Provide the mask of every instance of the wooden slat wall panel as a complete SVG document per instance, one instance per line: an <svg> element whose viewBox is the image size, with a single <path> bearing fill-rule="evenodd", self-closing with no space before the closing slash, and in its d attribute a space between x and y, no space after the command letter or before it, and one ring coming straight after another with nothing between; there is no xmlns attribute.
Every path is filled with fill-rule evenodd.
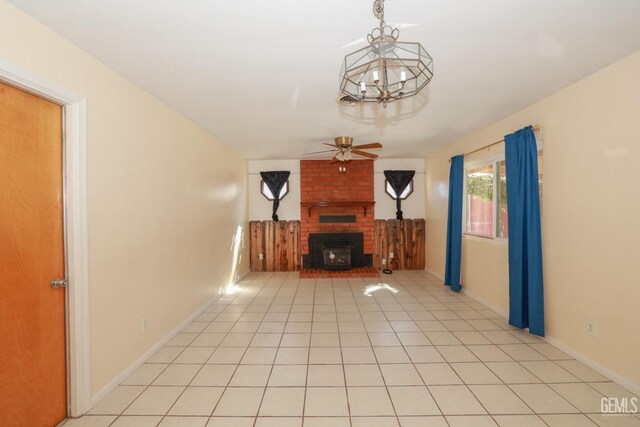
<svg viewBox="0 0 640 427"><path fill-rule="evenodd" d="M251 239L250 244L250 263L251 271L298 271L301 267L301 256L299 252L300 244L300 237L301 225L300 221L250 221L250 228ZM261 252L264 255L262 260L259 259Z"/></svg>
<svg viewBox="0 0 640 427"><path fill-rule="evenodd" d="M297 271L301 269L300 239L300 221L250 221L250 228L251 239L250 246L250 255L251 271ZM402 221L394 220L375 220L375 241L374 268L379 269L385 268L381 262L383 258L387 260L387 267L393 270L423 270L425 266L425 221L421 219L406 219ZM264 253L264 259L259 259L259 253ZM393 252L393 258L388 257Z"/></svg>
<svg viewBox="0 0 640 427"><path fill-rule="evenodd" d="M415 220L413 224L412 243L412 249L414 264L414 269L419 270L424 270L426 267L426 236L425 232L426 226L425 220L421 219L422 220Z"/></svg>
<svg viewBox="0 0 640 427"><path fill-rule="evenodd" d="M263 226L262 228L263 223L259 221L250 221L250 270L258 272L265 271L265 267L264 260L259 260L259 254L263 253L264 241Z"/></svg>
<svg viewBox="0 0 640 427"><path fill-rule="evenodd" d="M288 271L288 251L289 249L287 244L288 224L283 221L274 224L276 228L275 240L277 257L277 271Z"/></svg>
<svg viewBox="0 0 640 427"><path fill-rule="evenodd" d="M264 271L276 271L275 268L276 264L275 259L276 259L275 252L275 235L274 231L275 227L273 221L267 221L263 224L265 232L264 257L266 266Z"/></svg>
<svg viewBox="0 0 640 427"><path fill-rule="evenodd" d="M399 221L395 220L390 220L387 225L387 229L388 249L389 258L387 258L387 268L394 270L399 270L399 259L398 261L399 253L398 249L399 245L399 237L398 233L399 225Z"/></svg>
<svg viewBox="0 0 640 427"><path fill-rule="evenodd" d="M288 229L287 238L288 258L287 271L296 271L300 269L301 255L299 250L300 246L300 240L301 236L300 229L300 222L296 221L289 221L287 225L287 231Z"/></svg>
<svg viewBox="0 0 640 427"><path fill-rule="evenodd" d="M374 268L378 269L387 268L394 270L423 270L425 267L425 219L406 219L401 221L393 219L391 220L375 220L375 243ZM387 266L382 266L382 259L387 259ZM394 257L389 257L392 252Z"/></svg>
<svg viewBox="0 0 640 427"><path fill-rule="evenodd" d="M388 246L387 229L387 221L381 220L376 220L374 230L374 250L373 267L378 270L387 267L382 265L382 259L388 259L388 254L389 250Z"/></svg>

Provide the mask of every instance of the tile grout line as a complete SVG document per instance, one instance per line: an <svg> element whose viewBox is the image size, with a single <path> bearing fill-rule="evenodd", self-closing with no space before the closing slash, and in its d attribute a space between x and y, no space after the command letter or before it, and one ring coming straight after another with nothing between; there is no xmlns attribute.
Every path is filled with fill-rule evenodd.
<svg viewBox="0 0 640 427"><path fill-rule="evenodd" d="M309 340L307 350L307 359L305 379L305 384L303 404L302 415L302 424L304 427L304 422L306 414L306 403L308 384L309 365L310 360L311 346L311 338L312 328L309 335ZM311 322L313 322L313 302L315 302L316 286L316 282L314 278L313 294L312 299L311 310ZM296 296L299 289L302 284L302 278L299 278L297 287L296 292ZM295 304L295 297L294 302Z"/></svg>
<svg viewBox="0 0 640 427"><path fill-rule="evenodd" d="M418 375L438 410L443 417L446 423L450 426L450 424L440 406L422 377L422 376L416 367L414 362L407 352L404 344L388 319L386 312L382 311L383 314L389 323L396 337L400 343L401 347L407 356L411 364ZM408 311L406 311L405 307L399 302L395 296L393 296L394 300L402 307L404 313L406 313L411 317ZM425 333L421 331L422 334L424 335L428 342L432 343L428 338ZM434 349L439 353L438 349L434 345ZM414 320L410 321L415 324ZM424 309L428 311L426 307ZM440 356L444 359L442 355ZM384 380L384 374L383 377Z"/></svg>
<svg viewBox="0 0 640 427"><path fill-rule="evenodd" d="M182 396L189 386L197 376L207 364L205 361L200 368L189 382L183 391L178 397L167 411L163 416L160 422L164 420L171 410ZM249 307L250 303L242 312L238 317L231 328L226 332L224 336L214 350L219 348L222 343L231 332L231 331L239 321L239 320ZM209 416L209 419L212 415L227 389L229 384L232 379L239 365L240 364L236 365L236 369L229 379L226 386L224 386L223 390ZM238 297L234 297L227 305L226 303L225 309L233 305L233 301ZM196 339L201 335L204 334L204 329L191 343L187 348L191 346ZM212 323L225 311L223 310L210 322ZM247 285L248 287L254 280ZM208 361L211 356L206 360ZM245 351L246 354L246 348Z"/></svg>
<svg viewBox="0 0 640 427"><path fill-rule="evenodd" d="M191 343L199 336L204 332L200 332L190 343L190 344L184 347L182 351L177 355L173 358L172 362L168 363L167 365L150 383L146 385L145 389L122 411L116 417L110 425L114 423L122 416L124 416L124 412L135 402L136 402L139 397L152 386L155 381L168 369L187 348L189 348ZM170 411L177 401L182 395L186 389L186 387L180 394L164 415L161 415L161 418L158 424L162 423L166 415ZM223 310L215 314L217 315L208 323L209 325L225 310ZM218 299L211 304L207 309L216 304L221 299ZM226 307L230 305L230 303L224 305ZM208 312L206 309L203 314ZM197 372L193 377L197 376ZM170 347L166 345L163 347Z"/></svg>
<svg viewBox="0 0 640 427"><path fill-rule="evenodd" d="M476 400L482 407L490 418L498 425L499 425L498 421L490 411L488 411L486 407L478 397L473 391L472 389L464 380L451 364L453 362L449 362L440 352L436 346L436 351L438 351L444 359L447 364L452 371L456 374L461 381L462 383ZM539 419L544 422L541 417L539 417L537 413L525 402L524 402L521 397L514 392L507 386L508 389L514 393L519 400L529 408L532 412L532 414L535 414L538 418ZM486 368L491 372L493 372L487 365L474 354L474 355L478 360L480 364ZM467 348L468 346L461 341L461 345L468 349L467 350L473 354L473 352ZM445 323L445 328L449 329L449 332L451 333L455 332L448 328L446 324ZM502 380L502 379L498 377L498 380L501 381L502 385L506 385ZM484 336L480 331L475 330L472 325L470 325L474 330L474 331L479 332ZM466 323L469 324L463 319L461 319ZM455 337L459 339L457 336ZM488 339L486 336L484 337ZM470 363L474 363L476 362L472 362ZM476 385L478 384L474 384L472 385ZM429 388L428 385L427 388Z"/></svg>
<svg viewBox="0 0 640 427"><path fill-rule="evenodd" d="M276 357L284 336L284 330L283 328L278 345L276 348L276 354L274 355L274 359L267 379L260 403L258 406L256 414L253 425L255 427L258 421L262 407L263 402L269 386L269 382L275 365L275 361ZM283 285L286 281L286 275L285 275L273 298L269 308L270 309L274 302L277 298L278 294L283 287ZM285 329L292 309L295 298L295 293L287 314L287 320L284 321ZM264 323L264 317L260 324ZM297 292L297 286L296 288L296 294Z"/></svg>
<svg viewBox="0 0 640 427"><path fill-rule="evenodd" d="M374 348L373 343L369 334L366 327L366 324L356 300L356 305L361 318L364 325L366 335L371 345L372 352L376 361L376 365L377 367L383 382L385 390L389 399L389 401L394 412L396 421L400 424L400 420L394 403L382 372L377 354L375 352ZM373 298L377 305L379 309L380 307L380 312L384 314L378 302L374 296ZM351 291L353 295L353 289L351 286Z"/></svg>
<svg viewBox="0 0 640 427"><path fill-rule="evenodd" d="M307 352L306 374L303 401L302 420L304 424L305 416L307 391L309 387L309 371L312 348L331 348L333 338L328 337L334 333L330 327L321 324L335 322L338 346L342 367L344 386L328 386L328 388L343 388L347 392L346 369L344 357L344 351L348 348L369 348L382 379L387 394L395 414L395 418L399 423L400 419L391 396L390 389L394 385L388 385L382 369L378 355L374 350L371 334L366 327L366 322L375 322L384 320L391 329L386 332L386 325L384 333L392 334L399 343L391 347L399 346L408 357L409 363L403 361L384 363L382 365L410 365L418 374L446 424L450 424L431 392L430 387L417 369L416 363L407 350L416 341L407 341L408 345L401 339L404 329L402 324L395 326L393 322L402 322L409 321L418 329L414 331L407 329L407 333L418 333L426 338L427 347L431 347L442 358L445 365L454 372L456 376L493 421L497 422L496 416L511 415L532 416L546 425L549 425L541 416L546 415L563 415L564 413L555 412L548 414L537 413L519 394L515 392L514 387L521 385L528 385L545 386L571 407L575 406L553 386L565 384L586 385L589 390L600 395L605 395L596 388L596 383L609 384L617 384L605 377L600 380L589 381L574 374L572 370L561 365L561 361L576 361L569 357L565 358L551 357L555 355L544 347L540 347L540 351L533 346L537 343L532 339L528 341L527 336L519 336L518 330L511 328L504 324L504 319L484 306L474 301L454 294L435 281L427 274L407 274L403 272L388 282L402 289L404 295L373 295L376 307L371 313L380 313L379 318L371 314L371 320L366 320L368 311L363 312L361 307L365 300L360 297L356 298L354 294L360 294L357 288L367 284L370 279L343 278L321 279L303 279L307 280L313 280L313 295L311 307L311 315L309 341L306 348ZM219 300L208 306L203 315L209 313L215 313L215 317L208 321L199 321L200 316L188 325L199 323L206 324L197 331L186 330L188 326L179 332L194 334L194 338L185 346L177 353L166 366L155 375L148 384L141 384L142 389L124 409L108 425L113 425L124 413L132 405L151 387L179 387L170 384L153 386L155 381L174 365L201 365L189 382L164 414L159 416L161 424L165 419L170 418L169 412L174 408L178 401L190 387L200 387L191 385L195 379L208 363L207 363L220 348L237 348L235 347L221 347L222 343L239 323L243 323L243 316L249 313L254 313L250 307L263 304L259 304L261 298L269 299L268 309L256 313L262 313L262 317L253 331L251 337L237 363L228 381L208 418L211 419L224 394L231 385L233 378L251 348L262 349L262 346L250 347L257 335L262 333L269 334L268 330L264 332L259 332L264 324L272 321L267 319L269 310L281 300L286 301L289 306L285 319L274 317L274 321L284 323L274 357L270 367L269 373L253 423L255 427L276 365L276 360L281 348L288 325L298 322L291 319L292 313L296 312L296 305L308 305L306 304L296 304L297 297L306 298L303 281L299 277L294 288L289 280L292 274L288 273L282 276L272 273L266 280L259 275L251 275L244 288L254 291L253 286L261 284L253 296L244 301L243 295L237 295L225 304L219 304L223 307L220 311L208 312ZM533 412L530 414L491 414L471 387L476 386L492 386L506 386L507 390L516 395L517 399ZM228 317L235 317L233 324L215 346L211 346L212 351L205 363L184 363L176 362L192 348L209 346L192 345L196 340L203 335L208 328L217 321L225 321L218 319L226 313L227 315L236 314ZM418 325L417 322L430 320L417 320L413 313L423 313L427 313L444 328L444 332L457 339L458 344L433 344L423 327L427 328L428 324ZM479 384L467 384L454 367L454 363L457 366L467 364L477 364L490 372L497 377L497 383ZM512 363L539 381L521 383L507 382L490 367L488 363ZM362 346L356 334L362 334L356 330L349 332L343 330L351 320L340 320L338 303L345 302L348 293L348 303L345 310L354 309L354 311L344 311L344 313L358 313L359 320L353 323L355 328L357 322L362 324L369 346ZM548 378L551 382L545 382L532 370L535 362L546 363L572 376L576 380L558 381ZM454 346L464 348L473 355L476 360L467 360L456 362L447 359L441 349ZM472 349L472 347L490 346L508 357L508 361L499 360L493 361L486 357L480 358ZM541 359L536 358L530 359L517 354L515 358L504 350L504 346L519 346L540 355ZM481 343L477 344L463 340L464 332L472 332L491 342L486 344ZM575 408L578 412L565 413L568 415L579 415L591 419L590 415L600 415L600 413L585 412L579 408ZM349 424L353 424L354 416L351 412L351 403L346 392ZM318 294L319 287L327 285L330 287L330 297ZM316 347L313 344L314 335L323 335L326 334L328 341L323 337ZM246 305L241 311L228 310L235 305ZM331 308L328 297L332 300L333 320L324 313L330 313ZM472 321L486 321L491 323L477 325ZM493 323L498 329L483 329ZM273 286L275 278L282 279L278 285ZM473 414L461 414L454 416L473 417ZM126 385L121 383L117 387L137 386L136 384ZM164 362L148 363L142 365L164 364ZM323 298L320 304L316 304L317 298ZM245 322L255 322L249 316ZM346 338L353 338L347 346ZM425 364L434 364L443 362L425 362ZM407 335L404 339L412 339L412 335ZM194 417L197 415L180 415L186 417ZM282 366L298 365L305 365L296 363ZM422 307L414 310L412 305ZM354 334L354 337L347 337L346 334ZM356 388L371 386L352 386ZM294 416L285 415L286 419ZM369 366L372 363L361 363ZM438 304L443 308L435 308ZM328 303L323 305L325 298ZM246 363L251 366L256 363ZM100 414L87 414L91 416ZM321 312L324 316L318 316ZM258 388L253 386L246 388ZM265 416L266 419L273 416ZM166 345L164 347L175 347ZM296 335L297 331L291 334ZM540 373L539 369L534 370ZM349 315L344 317L349 319ZM318 331L321 325L322 329ZM570 393L569 397L573 398ZM273 386L277 388L281 386Z"/></svg>
<svg viewBox="0 0 640 427"><path fill-rule="evenodd" d="M340 353L342 369L344 385L344 390L345 396L347 403L347 408L349 424L352 427L353 427L353 421L352 416L351 403L349 399L348 390L348 385L346 377L346 371L343 351L341 335L340 328L340 324L338 321L338 317L337 306L335 300L335 291L333 278L331 282L332 286L332 293L334 302L334 306L336 310L336 320L338 331L338 336L340 347ZM352 294L350 285L347 279L347 285L351 294ZM355 298L354 303L355 305ZM357 303L356 306L357 309Z"/></svg>

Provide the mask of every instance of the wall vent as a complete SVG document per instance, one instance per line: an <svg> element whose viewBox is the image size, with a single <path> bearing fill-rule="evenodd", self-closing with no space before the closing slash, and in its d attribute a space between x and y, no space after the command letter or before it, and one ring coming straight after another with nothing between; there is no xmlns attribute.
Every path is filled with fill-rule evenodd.
<svg viewBox="0 0 640 427"><path fill-rule="evenodd" d="M340 96L337 98L337 102L342 105L350 106L354 106L358 105L360 101L357 99L353 97L348 95L343 95L345 96Z"/></svg>
<svg viewBox="0 0 640 427"><path fill-rule="evenodd" d="M356 223L356 215L319 215L319 223Z"/></svg>

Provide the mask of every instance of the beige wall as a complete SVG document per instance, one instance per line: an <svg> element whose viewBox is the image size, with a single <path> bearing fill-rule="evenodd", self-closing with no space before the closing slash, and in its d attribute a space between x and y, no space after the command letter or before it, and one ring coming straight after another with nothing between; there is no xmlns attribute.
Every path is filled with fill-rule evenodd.
<svg viewBox="0 0 640 427"><path fill-rule="evenodd" d="M544 156L543 245L547 335L628 381L626 385L640 391L640 286L638 271L640 251L640 208L637 165L640 145L638 124L640 115L640 51L453 145L426 160L427 182L427 269L442 277L444 268L448 187L448 157L475 149L500 139L504 135L529 124L540 124ZM506 312L508 305L508 268L507 245L470 237L463 239L463 287L471 294ZM586 332L587 321L595 321L596 337L589 336Z"/></svg>
<svg viewBox="0 0 640 427"><path fill-rule="evenodd" d="M238 226L246 227L246 162L219 141L141 89L4 1L0 0L0 56L12 63L86 97L88 113L88 184L92 392L97 392L185 319L213 297L230 279L232 262L231 241ZM241 274L248 269L246 249L239 269ZM141 318L148 318L148 331L141 332Z"/></svg>

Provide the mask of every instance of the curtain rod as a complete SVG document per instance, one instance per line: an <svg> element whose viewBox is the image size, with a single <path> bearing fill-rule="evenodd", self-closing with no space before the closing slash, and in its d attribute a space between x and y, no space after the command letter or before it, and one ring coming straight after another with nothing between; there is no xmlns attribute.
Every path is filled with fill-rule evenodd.
<svg viewBox="0 0 640 427"><path fill-rule="evenodd" d="M479 148L477 149L464 154L464 156L467 156L472 154L483 150L504 142L504 138L500 140L495 142ZM541 128L540 125L533 125L533 131L535 132L539 132ZM450 163L451 160L449 158L448 162Z"/></svg>

